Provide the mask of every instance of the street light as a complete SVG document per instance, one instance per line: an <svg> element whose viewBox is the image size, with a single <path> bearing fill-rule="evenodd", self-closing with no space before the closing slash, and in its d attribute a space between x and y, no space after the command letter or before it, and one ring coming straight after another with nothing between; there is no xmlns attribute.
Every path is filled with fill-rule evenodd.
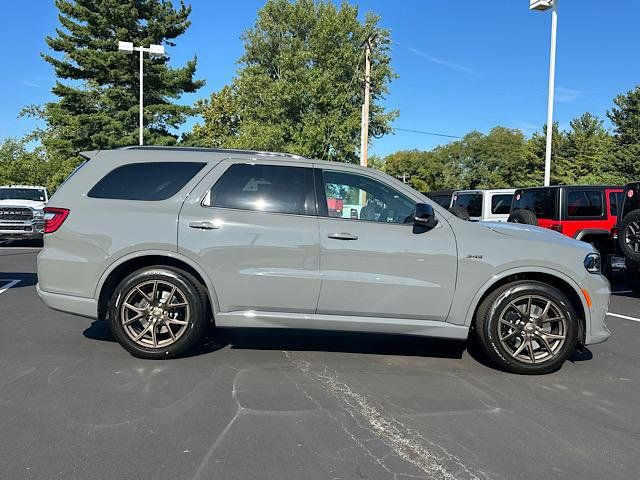
<svg viewBox="0 0 640 480"><path fill-rule="evenodd" d="M550 186L551 157L553 126L553 112L554 104L555 82L556 46L558 14L557 15L558 0L530 0L530 10L546 11L553 8L552 19L550 57L549 78L548 104L546 142L545 163L544 186Z"/></svg>
<svg viewBox="0 0 640 480"><path fill-rule="evenodd" d="M134 47L133 42L128 42L118 41L118 49L132 55L134 51L139 51L139 130L139 145L143 145L143 86L144 82L143 63L143 57L144 53L148 53L152 56L163 56L165 53L164 46L161 45L151 44L149 48L141 47Z"/></svg>

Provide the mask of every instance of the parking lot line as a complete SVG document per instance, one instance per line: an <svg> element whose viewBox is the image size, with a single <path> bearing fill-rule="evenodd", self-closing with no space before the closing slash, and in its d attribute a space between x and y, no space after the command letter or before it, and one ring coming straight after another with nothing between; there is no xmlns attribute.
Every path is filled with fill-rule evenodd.
<svg viewBox="0 0 640 480"><path fill-rule="evenodd" d="M5 292L14 286L18 284L22 280L10 279L0 279L0 282L7 282L4 286L0 288L0 294L4 293Z"/></svg>
<svg viewBox="0 0 640 480"><path fill-rule="evenodd" d="M611 312L606 315L631 321L640 322L640 318L633 317L619 314L613 313L612 314Z"/></svg>

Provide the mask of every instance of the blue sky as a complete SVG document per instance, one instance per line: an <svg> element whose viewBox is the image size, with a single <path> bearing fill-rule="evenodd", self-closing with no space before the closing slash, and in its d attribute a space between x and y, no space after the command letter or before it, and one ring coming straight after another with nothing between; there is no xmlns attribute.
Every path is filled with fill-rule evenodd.
<svg viewBox="0 0 640 480"><path fill-rule="evenodd" d="M392 82L386 106L401 111L395 127L461 136L474 129L485 132L497 124L519 129L530 135L545 122L550 26L550 13L529 12L527 0L351 0L359 5L361 14L371 10L381 15L383 25L391 30L394 43L393 65L400 78ZM615 95L640 85L640 28L640 3L636 0L562 0L559 7L556 119L565 129L573 117L589 111L603 118ZM55 80L50 66L40 58L39 53L46 50L45 35L53 33L57 25L57 13L51 0L33 0L24 2L4 2L2 10L4 68L0 80L0 138L23 135L34 127L33 120L15 118L24 105L43 103L51 99L50 89ZM168 52L176 66L197 53L198 57L198 77L206 79L207 85L197 93L182 100L188 102L208 95L230 81L237 67L235 62L242 52L240 33L254 23L256 12L264 2L251 0L228 1L192 0L192 26ZM384 155L399 149L429 149L449 139L399 131L373 142L373 153Z"/></svg>

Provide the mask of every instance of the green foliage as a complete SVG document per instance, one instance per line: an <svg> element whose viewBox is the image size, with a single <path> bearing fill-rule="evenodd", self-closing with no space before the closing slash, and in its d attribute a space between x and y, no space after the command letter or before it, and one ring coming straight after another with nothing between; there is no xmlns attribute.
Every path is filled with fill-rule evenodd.
<svg viewBox="0 0 640 480"><path fill-rule="evenodd" d="M604 171L610 175L637 179L640 175L640 134L640 85L626 94L617 96L614 100L615 107L607 113L614 126L614 136L615 144L610 156L610 161Z"/></svg>
<svg viewBox="0 0 640 480"><path fill-rule="evenodd" d="M362 24L358 19L358 8L343 2L339 7L329 1L299 0L269 0L258 13L256 24L242 35L245 51L239 62L241 66L232 84L215 93L202 106L203 125L198 125L188 137L188 143L206 146L218 146L289 152L316 158L357 162L357 151L360 139L360 120L362 99L363 59L362 41L370 34L378 34L372 53L370 134L374 137L390 132L390 123L397 113L385 111L380 102L388 91L388 85L395 75L390 65L390 32L379 26L379 18L371 13L366 15Z"/></svg>
<svg viewBox="0 0 640 480"><path fill-rule="evenodd" d="M137 54L131 55L118 51L117 40L132 41L135 45L170 44L188 28L191 9L182 3L176 8L168 0L55 0L61 26L56 29L56 35L44 39L55 54L43 54L43 59L53 66L56 76L68 82L57 81L52 91L58 97L57 101L46 104L44 113L49 128L42 141L47 148L67 157L82 150L110 148L137 143L138 121L139 58ZM181 68L169 68L167 57L150 57L145 55L144 87L145 137L148 143L159 145L174 144L178 138L170 131L183 123L188 115L193 113L193 107L174 103L183 92L195 92L205 82L193 79L197 63L195 58Z"/></svg>

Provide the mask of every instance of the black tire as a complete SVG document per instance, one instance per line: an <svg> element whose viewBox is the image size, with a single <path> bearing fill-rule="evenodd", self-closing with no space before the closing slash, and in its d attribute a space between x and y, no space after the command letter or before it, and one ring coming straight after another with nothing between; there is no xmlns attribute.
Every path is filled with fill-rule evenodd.
<svg viewBox="0 0 640 480"><path fill-rule="evenodd" d="M528 280L523 280L507 284L495 290L481 304L477 312L475 322L477 340L485 354L497 368L512 373L533 375L550 373L559 369L575 350L578 334L578 318L571 303L564 294L554 287L538 281ZM500 340L498 328L506 328L500 320L501 315L508 310L510 304L528 296L534 296L537 301L551 301L560 314L565 316L566 321L563 325L564 340L551 340L551 349L548 353L548 358L542 358L538 362L528 363L513 355L514 352L509 351ZM531 342L535 342L536 347L532 348L534 359L536 354L543 355L542 341L531 335ZM525 343L524 337L528 334L524 327L519 333L507 334L503 338L513 335L513 341ZM524 347L528 354L528 347Z"/></svg>
<svg viewBox="0 0 640 480"><path fill-rule="evenodd" d="M629 288L636 294L640 294L640 264L626 258L625 263L626 268L625 273L625 280Z"/></svg>
<svg viewBox="0 0 640 480"><path fill-rule="evenodd" d="M112 333L121 346L136 357L147 359L166 359L181 356L194 347L203 337L210 324L208 298L205 289L192 275L176 268L164 266L156 266L143 268L132 273L122 280L113 293L109 305L109 320ZM138 295L145 302L144 290L136 294L136 287L146 288L152 284L153 291L145 293L150 297L163 297L162 287L167 286L165 292L172 287L176 287L172 294L183 298L182 302L172 302L172 296L167 301L177 305L166 307L166 311L175 311L175 318L168 316L167 320L156 318L159 322L153 324L153 344L155 346L157 335L171 335L165 340L171 343L155 347L137 342L130 336L139 323L139 332L150 326L150 318L153 314L145 309L151 309L152 304L147 301L148 308L143 303L139 303L129 310L137 313L138 318L143 310L145 315L125 328L123 315L127 315L129 307L123 307L124 301L131 295ZM179 312L183 312L183 318L178 318ZM186 322L176 326L173 322ZM142 342L147 337L145 333ZM187 305L178 307L182 303Z"/></svg>
<svg viewBox="0 0 640 480"><path fill-rule="evenodd" d="M518 209L513 212L509 216L507 221L511 223L527 224L536 226L538 225L538 221L537 217L534 212L524 209Z"/></svg>
<svg viewBox="0 0 640 480"><path fill-rule="evenodd" d="M618 239L621 252L627 259L640 264L640 209L632 211L624 216L620 226Z"/></svg>
<svg viewBox="0 0 640 480"><path fill-rule="evenodd" d="M468 221L469 221L470 217L470 216L466 208L458 206L453 206L448 209L448 210L457 217L463 220Z"/></svg>

